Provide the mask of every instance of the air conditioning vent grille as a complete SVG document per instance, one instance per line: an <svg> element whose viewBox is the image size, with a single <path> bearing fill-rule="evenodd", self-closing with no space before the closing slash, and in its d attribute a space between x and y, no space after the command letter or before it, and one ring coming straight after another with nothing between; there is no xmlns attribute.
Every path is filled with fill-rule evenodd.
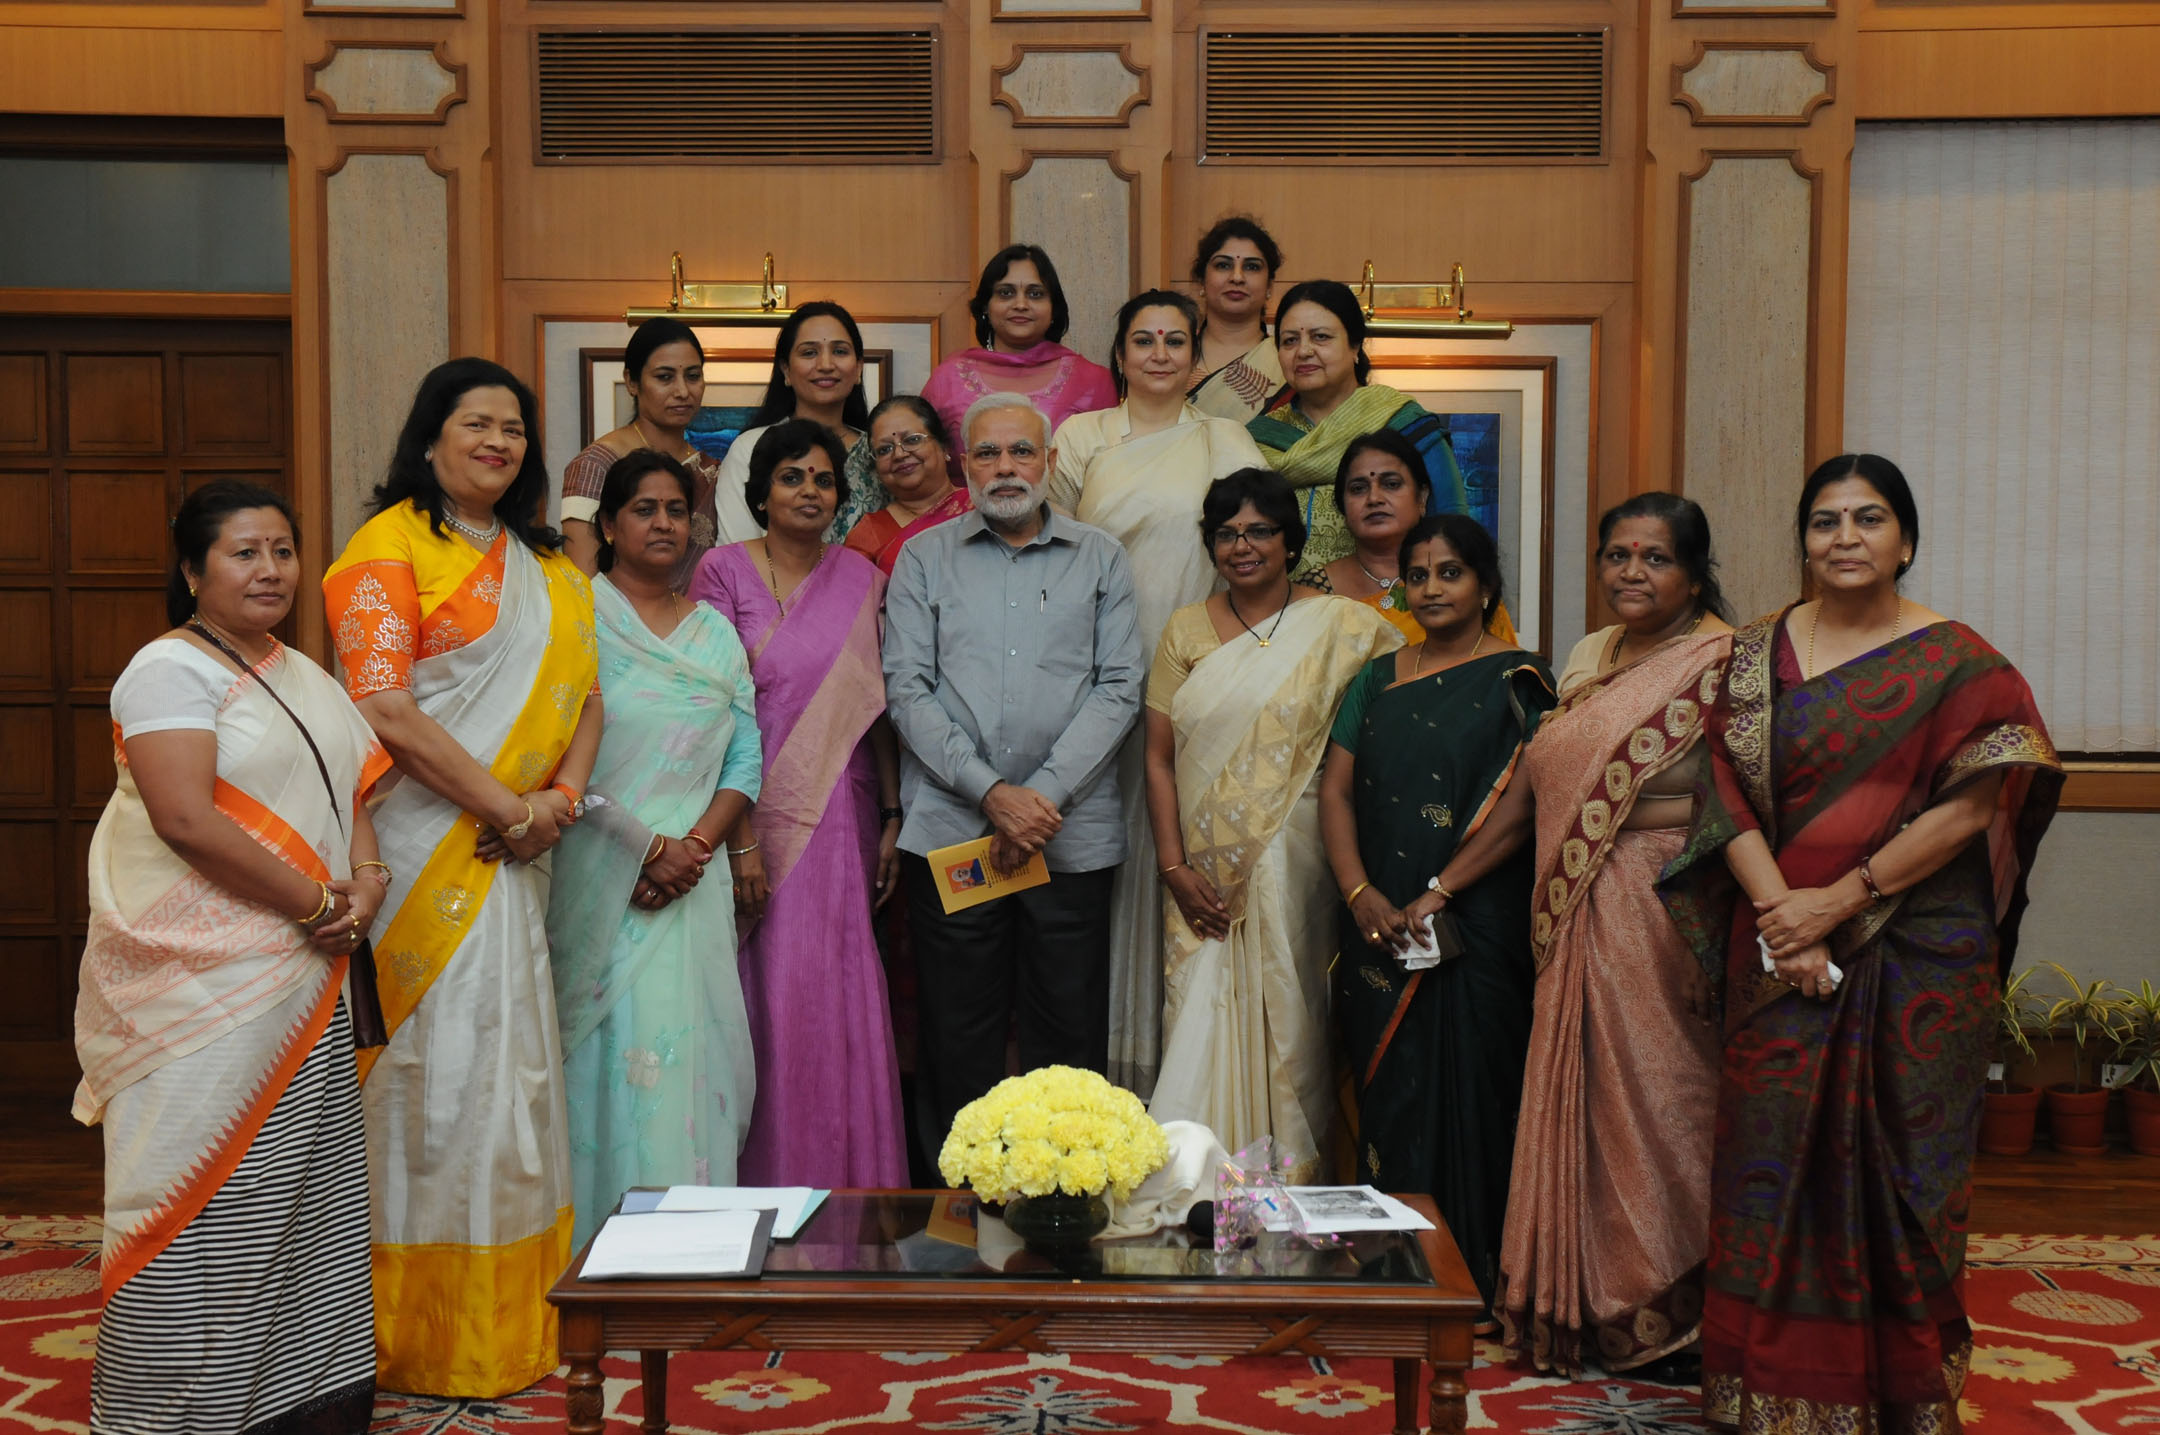
<svg viewBox="0 0 2160 1435"><path fill-rule="evenodd" d="M936 33L928 30L809 31L793 33L729 31L610 31L538 31L536 75L539 154L542 162L639 160L723 163L816 160L863 162L929 161L937 157Z"/></svg>
<svg viewBox="0 0 2160 1435"><path fill-rule="evenodd" d="M1607 90L1607 32L1593 30L1462 33L1302 33L1202 32L1201 150L1202 161L1299 163L1349 160L1377 163L1576 162L1603 160Z"/></svg>

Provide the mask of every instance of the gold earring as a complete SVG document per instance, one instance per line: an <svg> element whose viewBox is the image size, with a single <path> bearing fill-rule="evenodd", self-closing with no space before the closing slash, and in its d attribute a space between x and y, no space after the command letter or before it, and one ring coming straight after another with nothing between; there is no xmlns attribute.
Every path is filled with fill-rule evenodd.
<svg viewBox="0 0 2160 1435"><path fill-rule="evenodd" d="M188 592L191 597L196 596L197 592L197 585L191 582L188 588Z"/></svg>

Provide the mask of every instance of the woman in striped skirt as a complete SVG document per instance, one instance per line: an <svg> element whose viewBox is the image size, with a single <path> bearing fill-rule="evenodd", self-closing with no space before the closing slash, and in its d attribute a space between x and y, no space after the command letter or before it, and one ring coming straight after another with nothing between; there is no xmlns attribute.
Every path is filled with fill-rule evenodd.
<svg viewBox="0 0 2160 1435"><path fill-rule="evenodd" d="M368 1197L352 1030L342 993L350 954L367 934L386 889L372 828L357 795L389 762L336 680L270 634L289 610L300 573L290 512L279 497L256 486L221 480L196 491L179 509L167 612L175 628L141 649L112 688L118 780L89 851L90 932L81 970L75 1037L84 1075L73 1109L81 1121L104 1124L106 1177L103 1316L93 1377L92 1430L134 1435L365 1431L375 1391Z"/></svg>

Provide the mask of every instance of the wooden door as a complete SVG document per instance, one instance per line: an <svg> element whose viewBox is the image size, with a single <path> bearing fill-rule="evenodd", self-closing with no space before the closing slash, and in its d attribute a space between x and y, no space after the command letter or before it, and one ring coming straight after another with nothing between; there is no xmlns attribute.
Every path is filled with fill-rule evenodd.
<svg viewBox="0 0 2160 1435"><path fill-rule="evenodd" d="M109 687L141 644L167 629L162 600L170 559L169 521L186 491L217 476L241 477L290 495L290 331L284 322L0 320L0 755L0 1084L37 1087L71 1084L77 1071L71 1047L77 968L87 923L86 860L90 839L113 782Z"/></svg>

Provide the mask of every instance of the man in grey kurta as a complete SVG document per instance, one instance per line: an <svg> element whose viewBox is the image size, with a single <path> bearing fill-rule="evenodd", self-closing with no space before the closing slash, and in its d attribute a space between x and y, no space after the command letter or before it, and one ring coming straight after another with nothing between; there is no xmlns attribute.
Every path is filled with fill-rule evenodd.
<svg viewBox="0 0 2160 1435"><path fill-rule="evenodd" d="M973 513L926 530L903 548L887 591L883 656L890 716L902 742L903 855L919 981L918 1105L933 1156L958 1110L1004 1077L1006 1024L1016 1015L1021 1069L1061 1063L1103 1072L1107 1063L1110 889L1115 869L1127 854L1114 757L1140 712L1146 671L1126 554L1110 535L1051 510L1042 495L1052 460L1047 420L1024 396L996 393L970 407L962 436ZM1008 870L1040 850L1051 882L947 915L925 857L934 849L992 834L994 864Z"/></svg>

